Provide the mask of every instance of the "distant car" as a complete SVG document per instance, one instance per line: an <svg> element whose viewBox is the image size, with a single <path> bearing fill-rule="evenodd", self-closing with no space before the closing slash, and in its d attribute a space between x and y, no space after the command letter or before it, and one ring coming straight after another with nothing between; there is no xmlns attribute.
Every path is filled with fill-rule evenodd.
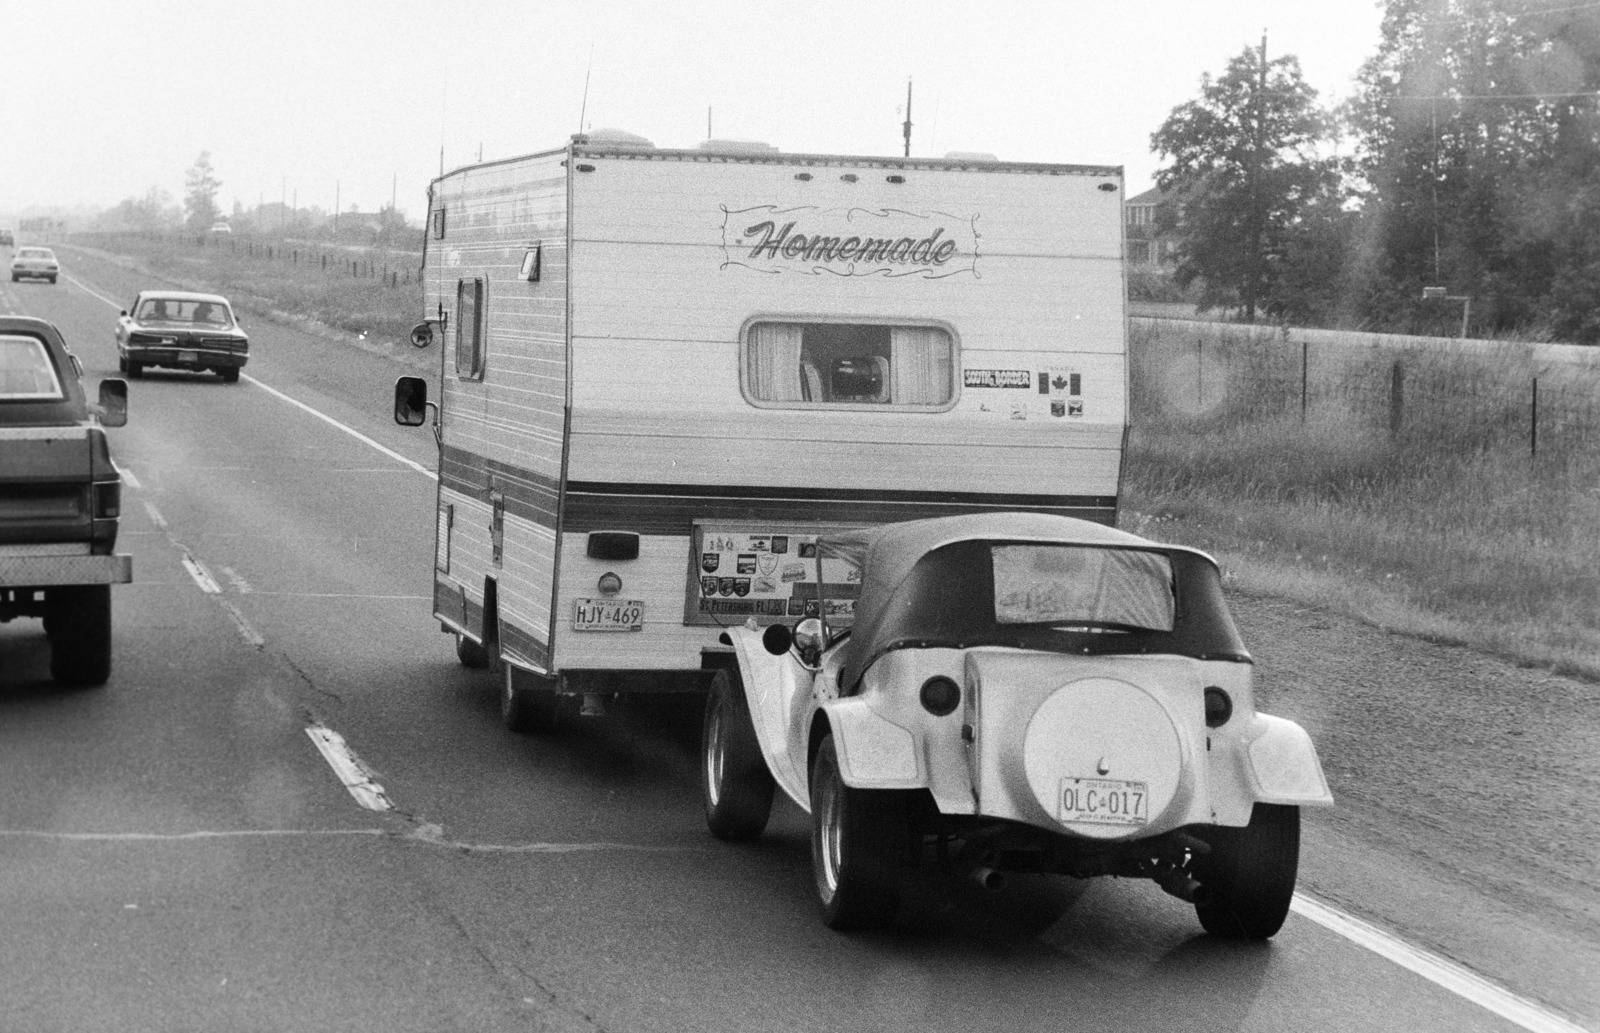
<svg viewBox="0 0 1600 1033"><path fill-rule="evenodd" d="M834 928L870 928L892 919L911 869L941 865L990 890L1009 872L1149 879L1194 906L1204 929L1221 937L1261 940L1276 934L1287 916L1297 877L1300 807L1333 803L1314 745L1300 725L1255 710L1251 661L1224 603L1220 570L1205 554L1072 518L1035 513L994 513L939 518L822 535L817 538L818 615L759 629L753 621L723 633L737 660L715 674L705 716L701 770L706 822L719 839L750 839L765 828L776 787L811 814L813 884L824 922Z"/></svg>
<svg viewBox="0 0 1600 1033"><path fill-rule="evenodd" d="M226 221L220 220L213 223L209 230L212 235L220 235L231 234L232 230L230 224Z"/></svg>
<svg viewBox="0 0 1600 1033"><path fill-rule="evenodd" d="M0 229L0 246L14 246L14 237L12 231L8 229Z"/></svg>
<svg viewBox="0 0 1600 1033"><path fill-rule="evenodd" d="M16 250L10 265L12 282L16 282L24 278L42 278L53 284L58 280L59 264L52 250L44 247L21 247Z"/></svg>
<svg viewBox="0 0 1600 1033"><path fill-rule="evenodd" d="M248 334L238 325L228 300L220 295L167 290L140 291L130 308L122 311L115 333L120 369L132 378L140 378L147 366L215 372L226 382L236 382L248 358Z"/></svg>

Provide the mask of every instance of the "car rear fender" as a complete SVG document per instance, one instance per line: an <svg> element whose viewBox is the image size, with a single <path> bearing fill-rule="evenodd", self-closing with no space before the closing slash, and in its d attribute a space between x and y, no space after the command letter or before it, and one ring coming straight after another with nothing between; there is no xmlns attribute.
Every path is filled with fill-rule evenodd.
<svg viewBox="0 0 1600 1033"><path fill-rule="evenodd" d="M1308 733L1295 722L1265 714L1257 714L1241 751L1245 762L1244 767L1256 802L1305 806L1332 806L1333 798L1322 769L1316 749Z"/></svg>
<svg viewBox="0 0 1600 1033"><path fill-rule="evenodd" d="M812 702L812 682L815 674L800 663L792 651L779 656L770 654L763 644L761 630L736 626L724 632L725 639L734 647L740 677L757 737L768 768L778 785L804 810L809 810L803 749Z"/></svg>
<svg viewBox="0 0 1600 1033"><path fill-rule="evenodd" d="M927 774L921 765L916 737L913 732L884 718L861 695L826 702L821 707L833 736L843 782L854 788L887 789L906 789L921 788L927 785Z"/></svg>

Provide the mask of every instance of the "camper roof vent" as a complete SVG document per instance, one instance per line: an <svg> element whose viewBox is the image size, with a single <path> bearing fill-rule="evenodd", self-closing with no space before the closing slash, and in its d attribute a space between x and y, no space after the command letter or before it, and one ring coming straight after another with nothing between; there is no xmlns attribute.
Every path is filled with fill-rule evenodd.
<svg viewBox="0 0 1600 1033"><path fill-rule="evenodd" d="M949 151L944 156L945 160L972 162L998 162L999 160L996 155L986 152L960 151Z"/></svg>
<svg viewBox="0 0 1600 1033"><path fill-rule="evenodd" d="M711 152L738 154L776 154L779 149L773 145L760 141L737 139L708 139L700 142L697 146L699 150Z"/></svg>
<svg viewBox="0 0 1600 1033"><path fill-rule="evenodd" d="M581 142L593 147L600 147L614 149L655 149L653 142L639 135L621 129L605 127L588 132Z"/></svg>

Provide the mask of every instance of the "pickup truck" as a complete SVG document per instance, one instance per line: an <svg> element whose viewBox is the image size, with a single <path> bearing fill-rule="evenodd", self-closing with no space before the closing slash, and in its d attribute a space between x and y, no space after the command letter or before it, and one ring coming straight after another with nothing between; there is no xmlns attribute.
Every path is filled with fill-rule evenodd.
<svg viewBox="0 0 1600 1033"><path fill-rule="evenodd" d="M121 477L112 462L104 428L126 425L127 382L118 378L100 381L97 404L88 402L81 384L82 366L52 322L32 317L0 315L0 623L20 617L40 618L51 646L50 676L60 684L83 686L104 685L111 672L111 584L131 582L132 557L114 553L120 512Z"/></svg>

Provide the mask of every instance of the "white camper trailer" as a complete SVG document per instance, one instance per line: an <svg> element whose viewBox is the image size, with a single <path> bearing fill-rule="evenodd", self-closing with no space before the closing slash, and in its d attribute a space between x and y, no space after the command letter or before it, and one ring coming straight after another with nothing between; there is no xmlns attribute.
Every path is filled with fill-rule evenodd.
<svg viewBox="0 0 1600 1033"><path fill-rule="evenodd" d="M1049 512L1114 523L1128 410L1120 168L1004 162L973 154L926 160L783 153L747 142L668 151L625 133L600 131L551 151L456 169L432 183L424 272L428 322L413 339L443 341L435 423L440 449L434 611L466 662L503 664L506 721L524 728L550 721L558 694L697 688L730 659L721 626L798 620L817 607L814 535L826 529L998 509ZM397 384L396 419L423 422L428 387L417 377ZM832 623L849 618L849 589L829 591Z"/></svg>

